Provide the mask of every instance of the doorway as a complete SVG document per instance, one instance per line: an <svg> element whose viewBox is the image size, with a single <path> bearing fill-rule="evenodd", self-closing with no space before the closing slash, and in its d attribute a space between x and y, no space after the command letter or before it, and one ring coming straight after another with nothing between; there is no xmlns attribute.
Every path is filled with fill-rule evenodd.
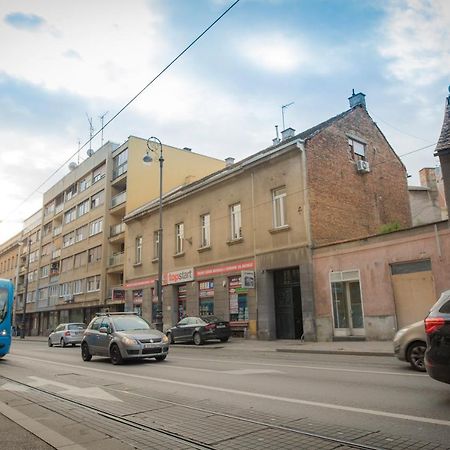
<svg viewBox="0 0 450 450"><path fill-rule="evenodd" d="M334 336L365 336L363 312L359 276L359 271L348 271L346 272L333 272L331 275L331 283L334 321Z"/></svg>
<svg viewBox="0 0 450 450"><path fill-rule="evenodd" d="M275 304L276 326L276 335L277 339L300 339L303 335L302 305L301 298L299 267L274 271L274 294Z"/></svg>

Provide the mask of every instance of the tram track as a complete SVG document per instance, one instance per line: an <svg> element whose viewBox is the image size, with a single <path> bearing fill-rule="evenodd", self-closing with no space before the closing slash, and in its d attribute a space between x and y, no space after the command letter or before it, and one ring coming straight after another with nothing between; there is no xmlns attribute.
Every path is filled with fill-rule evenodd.
<svg viewBox="0 0 450 450"><path fill-rule="evenodd" d="M227 448L226 441L215 444L206 443L156 425L150 425L119 414L115 414L98 407L87 404L41 387L0 375L0 379L27 389L61 401L87 411L115 424L119 424L132 430L144 433L156 433L180 444L185 444L194 449L208 449L215 450L219 448ZM296 437L316 439L322 442L321 448L340 449L338 448L369 450L385 450L393 447L383 447L370 445L328 435L294 428L287 425L276 424L228 413L218 411L211 409L194 406L154 397L146 396L147 399L156 400L167 405L185 409L188 413L194 411L227 419L238 421L243 424L248 424L259 427L269 432L274 431L290 434L292 440ZM112 392L121 392L131 396L135 395L141 397L143 395L127 391L109 388L107 389ZM52 410L49 403L44 406L50 411L61 414L60 412ZM330 446L324 447L327 442ZM234 439L230 438L230 442Z"/></svg>

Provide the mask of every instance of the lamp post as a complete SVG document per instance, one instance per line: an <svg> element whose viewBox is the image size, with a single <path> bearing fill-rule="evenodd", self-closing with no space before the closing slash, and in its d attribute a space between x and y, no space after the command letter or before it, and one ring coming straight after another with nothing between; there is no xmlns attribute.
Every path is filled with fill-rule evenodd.
<svg viewBox="0 0 450 450"><path fill-rule="evenodd" d="M24 300L22 318L21 323L20 338L23 339L25 338L25 334L26 314L27 296L28 292L28 278L29 272L30 258L31 242L31 238L28 238L27 245L28 243L27 262L25 276L24 291L23 302Z"/></svg>
<svg viewBox="0 0 450 450"><path fill-rule="evenodd" d="M158 242L158 269L157 292L157 306L155 327L160 331L163 331L163 325L162 280L163 254L162 250L163 248L163 236L162 213L162 201L163 179L163 147L161 141L152 135L147 141L147 146L148 150L146 154L143 158L144 163L148 164L152 161L152 157L150 156L149 151L153 152L156 155L158 155L158 150L157 145L159 148L159 217Z"/></svg>

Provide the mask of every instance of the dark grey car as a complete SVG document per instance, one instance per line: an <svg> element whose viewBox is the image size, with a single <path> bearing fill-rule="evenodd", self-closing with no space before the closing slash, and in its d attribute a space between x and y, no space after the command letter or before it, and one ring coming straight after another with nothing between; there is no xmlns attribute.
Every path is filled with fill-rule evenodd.
<svg viewBox="0 0 450 450"><path fill-rule="evenodd" d="M100 356L109 357L113 364L120 364L126 359L154 358L158 361L164 360L167 356L169 350L168 339L163 333L155 329L145 320L136 314L132 313L98 313L88 326L84 334L81 346L82 359L89 362L93 356Z"/></svg>

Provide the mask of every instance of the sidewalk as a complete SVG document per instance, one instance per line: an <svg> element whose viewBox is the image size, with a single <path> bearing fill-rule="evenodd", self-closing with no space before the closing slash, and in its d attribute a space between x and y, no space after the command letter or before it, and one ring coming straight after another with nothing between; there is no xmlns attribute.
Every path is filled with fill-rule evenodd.
<svg viewBox="0 0 450 450"><path fill-rule="evenodd" d="M393 356L393 348L392 341L347 341L325 342L305 342L298 340L274 340L270 341L232 337L226 344L220 343L213 341L207 343L199 348L221 348L225 347L231 349L236 348L242 351L246 350L251 351L281 352L298 353L334 354L349 355L372 356ZM28 336L23 340L28 341L34 341L47 342L46 336ZM195 348L194 344L175 344L176 347L191 347ZM20 337L14 337L13 340L20 340Z"/></svg>

